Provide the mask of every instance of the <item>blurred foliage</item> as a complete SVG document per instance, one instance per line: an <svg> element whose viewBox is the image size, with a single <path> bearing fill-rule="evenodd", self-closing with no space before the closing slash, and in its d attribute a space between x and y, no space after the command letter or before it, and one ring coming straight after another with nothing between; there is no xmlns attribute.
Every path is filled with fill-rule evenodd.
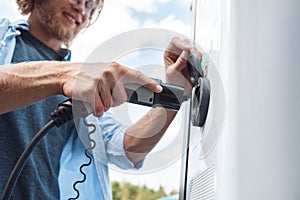
<svg viewBox="0 0 300 200"><path fill-rule="evenodd" d="M158 190L154 190L145 186L146 185L140 186L132 185L131 183L127 182L120 183L120 182L113 181L111 184L112 188L113 200L156 200L162 197L164 197L170 195L178 194L178 192L174 190L169 193L171 194L167 194L162 186L160 186Z"/></svg>

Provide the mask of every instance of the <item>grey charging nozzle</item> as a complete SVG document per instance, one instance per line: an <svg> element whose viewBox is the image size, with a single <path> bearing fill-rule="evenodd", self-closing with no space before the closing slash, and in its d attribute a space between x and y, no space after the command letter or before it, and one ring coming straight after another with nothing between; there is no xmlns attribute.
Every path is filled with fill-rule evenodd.
<svg viewBox="0 0 300 200"><path fill-rule="evenodd" d="M132 83L125 84L125 90L127 94L128 99L127 100L128 102L141 105L153 107L160 106L158 107L163 107L168 109L179 110L180 106L184 99L184 89L181 87L160 82L160 86L161 85L163 89L161 93L157 93L153 92L146 88L140 85Z"/></svg>

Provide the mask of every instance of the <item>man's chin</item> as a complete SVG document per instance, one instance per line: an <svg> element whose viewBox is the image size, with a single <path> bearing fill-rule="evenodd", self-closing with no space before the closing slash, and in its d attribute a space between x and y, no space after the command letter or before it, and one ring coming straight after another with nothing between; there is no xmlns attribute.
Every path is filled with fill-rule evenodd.
<svg viewBox="0 0 300 200"><path fill-rule="evenodd" d="M63 31L58 31L55 33L53 34L57 34L53 37L55 37L68 47L69 47L72 42L76 36L78 34L71 33L65 30ZM67 44L69 45L66 45Z"/></svg>

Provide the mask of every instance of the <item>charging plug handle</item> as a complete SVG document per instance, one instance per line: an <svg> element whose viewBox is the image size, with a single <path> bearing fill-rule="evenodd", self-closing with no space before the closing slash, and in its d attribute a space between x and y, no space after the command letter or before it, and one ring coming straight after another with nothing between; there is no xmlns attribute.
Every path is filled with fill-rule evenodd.
<svg viewBox="0 0 300 200"><path fill-rule="evenodd" d="M179 110L180 106L184 99L184 89L181 87L164 83L163 83L159 80L158 80L163 89L161 93L156 93L140 85L132 83L125 84L125 90L128 98L127 101L128 102L135 104L152 107L163 107L168 109Z"/></svg>

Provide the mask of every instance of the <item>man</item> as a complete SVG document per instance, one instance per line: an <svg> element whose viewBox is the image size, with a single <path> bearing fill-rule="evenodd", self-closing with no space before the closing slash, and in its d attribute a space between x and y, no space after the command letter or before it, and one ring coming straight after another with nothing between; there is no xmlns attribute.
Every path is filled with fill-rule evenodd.
<svg viewBox="0 0 300 200"><path fill-rule="evenodd" d="M140 167L145 156L157 143L175 116L175 111L158 108L151 109L149 113L132 126L125 130L121 128L107 111L110 107L119 105L126 100L123 84L129 82L137 83L145 86L154 92L161 92L162 89L159 84L141 73L115 63L81 63L61 62L70 60L70 51L62 48L62 44L68 47L79 31L88 26L93 18L101 11L103 2L99 0L16 0L23 14L29 14L28 21L10 22L6 19L0 20L0 38L1 42L0 53L0 91L0 162L0 188L1 194L9 176L19 157L33 137L50 119L49 115L57 106L68 97L89 103L92 107L98 123L103 137L107 160L123 168L136 168ZM67 178L79 175L78 167L82 164L82 154L84 157L84 147L77 135L77 131L72 121L59 128L52 129L36 147L26 164L13 192L12 199L65 199L75 197L76 193L71 194L68 190L73 189L71 184L75 182ZM185 94L189 94L191 90L191 85L186 66L186 59L188 52L193 50L188 42L174 38L165 52L166 79L169 84L179 85L185 88ZM111 198L107 169L107 165L101 163L87 168L88 182L80 192L80 196L86 199L107 199ZM161 126L159 130L153 131L157 126Z"/></svg>

